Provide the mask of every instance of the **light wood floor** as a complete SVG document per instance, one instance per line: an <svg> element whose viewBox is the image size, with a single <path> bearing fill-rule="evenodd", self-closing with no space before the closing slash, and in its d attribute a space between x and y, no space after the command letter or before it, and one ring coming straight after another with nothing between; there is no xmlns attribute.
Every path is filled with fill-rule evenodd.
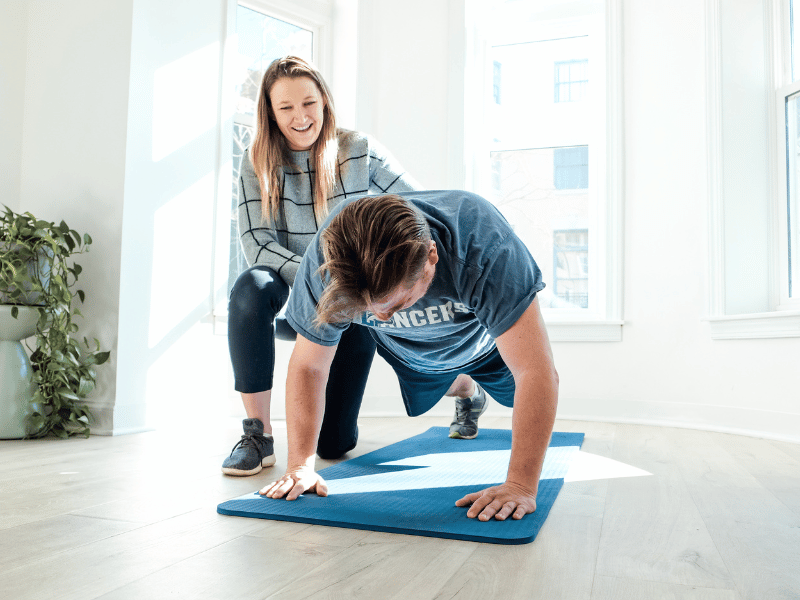
<svg viewBox="0 0 800 600"><path fill-rule="evenodd" d="M583 451L644 470L652 475L566 483L536 541L524 546L504 546L219 516L215 511L218 502L253 491L284 470L286 453L284 427L276 428L278 465L252 478L229 478L219 472L221 461L238 438L237 423L232 421L201 435L193 431L68 440L0 441L0 599L11 600L71 598L86 600L186 598L199 599L489 599L672 599L755 600L800 598L800 446L731 435L644 426L558 421L555 430L586 432ZM442 424L442 418L362 419L360 444L353 457ZM482 427L511 427L508 418L483 418Z"/></svg>

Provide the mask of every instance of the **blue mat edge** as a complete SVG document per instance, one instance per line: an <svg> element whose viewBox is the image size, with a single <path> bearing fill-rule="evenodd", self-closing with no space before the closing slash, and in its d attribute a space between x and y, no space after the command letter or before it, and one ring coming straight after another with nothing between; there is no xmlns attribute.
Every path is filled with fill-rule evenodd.
<svg viewBox="0 0 800 600"><path fill-rule="evenodd" d="M541 513L537 507L537 512L540 519L539 526L530 532L528 536L515 538L496 538L447 532L435 532L417 529L402 528L387 526L376 526L368 524L336 522L324 519L316 519L289 515L271 514L259 514L222 508L224 503L217 506L217 514L246 518L256 518L264 520L290 522L358 530L408 535L484 543L490 543L502 545L521 545L530 543L535 539L545 522L554 502L545 505ZM564 479L550 481L559 481L553 495L557 497L563 485Z"/></svg>
<svg viewBox="0 0 800 600"><path fill-rule="evenodd" d="M527 535L522 537L506 537L502 539L468 534L461 534L443 531L435 532L418 529L394 527L386 525L377 526L372 524L335 522L328 519L317 519L292 515L270 514L263 513L259 514L224 508L224 505L234 501L234 499L221 503L217 506L217 513L222 515L276 521L292 522L333 527L407 535L506 545L521 545L530 543L535 539L545 522L564 484L563 478L549 480L554 488L551 492L553 496L553 501L545 504L541 509L537 507L538 526ZM578 448L581 448L586 435L578 432L553 432L550 444L555 437L564 437L576 439ZM448 428L438 427L431 427L426 431L396 443L400 444L414 438L431 434ZM390 445L355 458L350 460L361 459L380 452L394 444ZM321 474L327 469L321 469Z"/></svg>

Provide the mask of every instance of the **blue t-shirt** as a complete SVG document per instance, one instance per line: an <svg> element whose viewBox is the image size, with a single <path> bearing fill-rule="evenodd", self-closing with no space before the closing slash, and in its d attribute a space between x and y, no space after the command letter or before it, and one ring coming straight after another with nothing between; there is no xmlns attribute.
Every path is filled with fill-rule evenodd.
<svg viewBox="0 0 800 600"><path fill-rule="evenodd" d="M435 266L434 278L426 295L409 308L395 313L389 322L380 322L368 311L354 321L368 327L377 343L415 371L432 373L454 370L483 358L495 348L494 339L509 329L529 307L537 292L544 288L539 268L525 245L513 232L511 226L493 205L478 195L464 191L417 191L397 194L412 202L426 216L439 259ZM335 215L354 199L339 204L323 224L304 255L288 303L286 318L294 329L309 340L325 346L336 345L349 323L314 325L316 306L324 288L324 280L317 271L323 259L320 243L320 233Z"/></svg>

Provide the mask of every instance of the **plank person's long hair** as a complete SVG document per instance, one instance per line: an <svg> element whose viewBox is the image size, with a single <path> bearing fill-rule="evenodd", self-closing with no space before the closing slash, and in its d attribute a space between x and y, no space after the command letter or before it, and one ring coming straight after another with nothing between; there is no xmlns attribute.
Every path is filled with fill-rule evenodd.
<svg viewBox="0 0 800 600"><path fill-rule="evenodd" d="M396 195L389 194L362 198L348 205L337 214L320 236L324 260L318 272L329 280L317 306L316 324L352 321L367 309L368 304L386 297L402 284L409 289L419 279L428 260L431 236L428 224L423 214L410 202Z"/></svg>

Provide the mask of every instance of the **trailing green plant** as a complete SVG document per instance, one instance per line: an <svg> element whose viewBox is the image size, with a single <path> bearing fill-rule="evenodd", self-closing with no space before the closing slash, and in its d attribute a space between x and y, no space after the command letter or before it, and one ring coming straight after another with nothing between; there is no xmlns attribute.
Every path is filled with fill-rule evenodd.
<svg viewBox="0 0 800 600"><path fill-rule="evenodd" d="M87 233L82 236L63 221L59 224L38 219L28 212L19 215L6 206L0 220L0 303L12 305L11 314L17 318L20 305L35 305L39 313L35 336L35 348L26 341L31 358L33 380L37 387L33 400L33 408L29 430L35 432L31 437L43 437L49 434L64 438L77 434L89 435L91 412L83 401L96 385L96 366L107 362L110 352L100 350L99 341L95 338L93 348L85 336L81 344L77 339L79 328L74 318L83 316L73 302L77 296L82 304L85 299L85 291L75 288L82 268L73 261L73 256L87 252L93 240Z"/></svg>

